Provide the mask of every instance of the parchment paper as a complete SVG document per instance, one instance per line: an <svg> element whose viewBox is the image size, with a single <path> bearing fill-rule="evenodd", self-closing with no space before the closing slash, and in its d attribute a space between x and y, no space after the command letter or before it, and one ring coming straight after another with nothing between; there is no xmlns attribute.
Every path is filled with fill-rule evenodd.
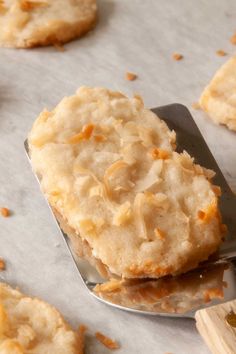
<svg viewBox="0 0 236 354"><path fill-rule="evenodd" d="M8 207L15 213L9 219L0 218L0 254L7 262L7 271L0 274L2 279L30 294L38 296L55 305L74 326L84 322L90 329L86 350L86 354L109 353L92 336L92 332L99 330L116 339L122 344L119 353L136 354L163 354L167 352L175 354L205 354L209 352L196 330L194 320L144 317L109 308L90 297L80 280L70 255L61 237L33 175L23 149L23 142L34 120L44 107L51 109L66 95L70 95L81 85L104 86L126 92L131 95L136 92L142 95L148 108L176 102L183 103L191 109L191 103L197 101L202 90L217 69L228 57L217 57L216 50L221 49L233 55L235 47L228 41L235 29L236 5L234 0L110 0L99 0L100 20L95 30L82 39L65 46L66 52L59 52L52 48L28 50L0 49L0 205ZM200 111L191 111L207 142L232 188L236 191L236 135L225 128L216 126ZM130 83L123 78L127 70L138 74L138 79ZM178 52L184 55L184 60L176 62L172 58L173 52Z"/></svg>

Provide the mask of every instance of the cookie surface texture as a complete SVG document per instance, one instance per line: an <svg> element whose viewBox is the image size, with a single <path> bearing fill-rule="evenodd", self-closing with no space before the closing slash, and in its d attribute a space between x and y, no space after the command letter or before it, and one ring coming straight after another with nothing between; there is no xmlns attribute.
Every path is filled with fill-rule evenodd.
<svg viewBox="0 0 236 354"><path fill-rule="evenodd" d="M55 308L43 301L36 298L29 297L3 283L0 283L0 344L0 354L62 354L66 353L71 354L83 353L80 351L77 333L72 330Z"/></svg>
<svg viewBox="0 0 236 354"><path fill-rule="evenodd" d="M77 236L89 245L92 255L103 263L111 273L127 278L152 277L156 278L169 274L180 273L194 267L216 250L221 242L221 224L216 190L210 181L213 173L193 163L193 159L185 152L180 154L175 151L175 132L169 130L165 122L160 119L151 111L145 108L141 97L129 98L120 93L101 88L91 88L81 87L74 96L64 98L52 112L43 111L34 124L28 139L32 165L35 172L39 177L42 189L52 207L73 231L73 239Z"/></svg>
<svg viewBox="0 0 236 354"><path fill-rule="evenodd" d="M209 84L205 89L202 94L200 100L200 106L209 116L215 123L220 124L226 125L230 129L236 131L236 56L231 58L218 70Z"/></svg>
<svg viewBox="0 0 236 354"><path fill-rule="evenodd" d="M34 0L30 1L26 0L0 0L0 46L22 48L27 48L39 46L62 44L81 36L93 28L96 21L96 15L97 11L96 0Z"/></svg>

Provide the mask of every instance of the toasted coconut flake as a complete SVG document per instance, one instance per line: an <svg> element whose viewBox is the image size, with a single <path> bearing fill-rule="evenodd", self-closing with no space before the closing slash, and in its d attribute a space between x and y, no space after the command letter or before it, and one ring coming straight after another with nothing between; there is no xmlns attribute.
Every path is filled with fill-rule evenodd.
<svg viewBox="0 0 236 354"><path fill-rule="evenodd" d="M129 166L126 162L122 160L119 160L115 162L106 169L104 175L104 183L109 194L110 190L110 187L109 178L112 176L116 174L116 172L120 170L120 169L127 168Z"/></svg>
<svg viewBox="0 0 236 354"><path fill-rule="evenodd" d="M21 0L20 2L20 6L21 10L26 11L30 11L36 9L34 8L45 7L49 6L49 4L45 2L41 1L33 1L25 0Z"/></svg>
<svg viewBox="0 0 236 354"><path fill-rule="evenodd" d="M126 80L131 81L133 81L137 79L137 75L133 73L129 72L127 72L125 76Z"/></svg>
<svg viewBox="0 0 236 354"><path fill-rule="evenodd" d="M152 194L154 193L148 192L147 191L144 193L146 200L146 202L149 204L161 208L159 207L163 208L164 206L165 210L168 204L167 202L168 200L166 195L162 193Z"/></svg>
<svg viewBox="0 0 236 354"><path fill-rule="evenodd" d="M51 115L52 113L50 112L46 109L44 109L39 116L37 124L46 122Z"/></svg>
<svg viewBox="0 0 236 354"><path fill-rule="evenodd" d="M4 207L3 207L1 208L0 209L1 215L4 217L9 217L10 215L10 210L8 208Z"/></svg>
<svg viewBox="0 0 236 354"><path fill-rule="evenodd" d="M102 181L101 183L99 180L90 170L83 167L79 165L77 165L76 167L75 165L74 171L79 173L85 175L91 176L97 184L102 185Z"/></svg>
<svg viewBox="0 0 236 354"><path fill-rule="evenodd" d="M200 165L196 165L196 168L199 168L199 172L201 167L201 171L203 171L199 174L204 174L208 180L210 180L215 176L215 172L213 170L209 169L203 167L203 169Z"/></svg>
<svg viewBox="0 0 236 354"><path fill-rule="evenodd" d="M79 224L80 228L84 234L92 236L97 236L100 230L104 225L105 224L105 220L102 218L96 218L92 220L93 219L87 218L89 219L84 219L79 221Z"/></svg>
<svg viewBox="0 0 236 354"><path fill-rule="evenodd" d="M232 35L230 39L230 42L235 45L236 45L236 33Z"/></svg>
<svg viewBox="0 0 236 354"><path fill-rule="evenodd" d="M94 135L94 140L99 143L99 142L103 142L107 140L107 138L103 135Z"/></svg>
<svg viewBox="0 0 236 354"><path fill-rule="evenodd" d="M142 192L147 190L153 186L153 185L161 182L161 180L160 175L163 167L163 163L162 160L159 160L155 161L147 174L144 178L136 182L136 184L134 188L135 192Z"/></svg>
<svg viewBox="0 0 236 354"><path fill-rule="evenodd" d="M113 350L118 349L120 348L119 344L115 341L106 336L100 332L96 332L95 335L98 341L100 341L103 345L109 349Z"/></svg>
<svg viewBox="0 0 236 354"><path fill-rule="evenodd" d="M158 239L163 240L165 239L165 235L164 231L160 230L159 228L155 228L154 231L154 232L155 235Z"/></svg>
<svg viewBox="0 0 236 354"><path fill-rule="evenodd" d="M198 218L202 220L204 220L204 219L206 215L206 213L204 211L200 210L198 212Z"/></svg>
<svg viewBox="0 0 236 354"><path fill-rule="evenodd" d="M225 51L220 49L221 50L217 50L216 53L218 56L226 56L227 54Z"/></svg>
<svg viewBox="0 0 236 354"><path fill-rule="evenodd" d="M96 235L96 226L93 221L94 220L88 219L82 219L84 220L80 220L79 223L80 228L84 234L93 236Z"/></svg>
<svg viewBox="0 0 236 354"><path fill-rule="evenodd" d="M87 330L87 327L85 325L81 324L78 329L78 354L82 354L84 353L85 339L85 334Z"/></svg>
<svg viewBox="0 0 236 354"><path fill-rule="evenodd" d="M127 201L121 205L118 209L114 216L113 217L113 224L116 226L120 226L130 221L132 214L131 209L131 205L129 201Z"/></svg>
<svg viewBox="0 0 236 354"><path fill-rule="evenodd" d="M100 188L89 193L93 194L93 192L98 192L101 197L102 197L104 201L111 211L111 212L116 213L117 209L117 205L110 200L110 189L107 188L106 185L99 181L99 179L89 170L84 168L79 165L77 165L74 170L74 171L79 173L82 174L91 176Z"/></svg>
<svg viewBox="0 0 236 354"><path fill-rule="evenodd" d="M143 193L138 193L135 198L134 200L133 207L134 213L139 230L139 236L144 239L148 239L146 226L143 213L142 210L142 208L145 202L145 197Z"/></svg>
<svg viewBox="0 0 236 354"><path fill-rule="evenodd" d="M0 14L4 14L7 10L7 9L4 5L4 1L2 0L0 0Z"/></svg>
<svg viewBox="0 0 236 354"><path fill-rule="evenodd" d="M179 61L183 59L183 55L179 53L174 53L172 56L174 60Z"/></svg>
<svg viewBox="0 0 236 354"><path fill-rule="evenodd" d="M0 259L0 271L2 271L6 269L6 265L5 261L1 258Z"/></svg>
<svg viewBox="0 0 236 354"><path fill-rule="evenodd" d="M220 187L216 185L212 185L212 189L215 194L217 197L221 196L222 192L221 194L221 188Z"/></svg>
<svg viewBox="0 0 236 354"><path fill-rule="evenodd" d="M210 204L203 212L203 210L199 210L198 212L198 216L202 221L207 223L213 218L219 218L219 214L217 206L217 200L216 200Z"/></svg>
<svg viewBox="0 0 236 354"><path fill-rule="evenodd" d="M101 185L97 185L92 187L91 187L89 191L89 197L91 197L98 196L103 197L103 187Z"/></svg>
<svg viewBox="0 0 236 354"><path fill-rule="evenodd" d="M51 196L56 197L60 196L61 195L61 191L57 190L55 190L51 192Z"/></svg>
<svg viewBox="0 0 236 354"><path fill-rule="evenodd" d="M84 140L89 140L92 134L94 129L94 125L92 124L88 124L83 127L81 132L75 135L68 139L68 143L71 144L76 144Z"/></svg>
<svg viewBox="0 0 236 354"><path fill-rule="evenodd" d="M152 136L153 133L151 129L143 127L144 126L138 126L138 130L140 139L142 140L142 144L146 147L149 147L153 145L153 141Z"/></svg>
<svg viewBox="0 0 236 354"><path fill-rule="evenodd" d="M7 313L2 303L0 303L0 335L1 337L4 336L5 333L4 333L8 328L9 322Z"/></svg>
<svg viewBox="0 0 236 354"><path fill-rule="evenodd" d="M113 279L113 278L109 280L109 281L102 284L98 284L94 289L94 290L96 293L103 292L117 292L121 290L122 282L121 280Z"/></svg>
<svg viewBox="0 0 236 354"><path fill-rule="evenodd" d="M170 157L170 153L168 151L161 149L154 147L156 148L152 148L149 153L150 153L151 156L153 160L161 159L164 160L169 158Z"/></svg>
<svg viewBox="0 0 236 354"><path fill-rule="evenodd" d="M134 98L140 102L142 108L143 106L144 108L144 102L142 98L139 94L134 94Z"/></svg>

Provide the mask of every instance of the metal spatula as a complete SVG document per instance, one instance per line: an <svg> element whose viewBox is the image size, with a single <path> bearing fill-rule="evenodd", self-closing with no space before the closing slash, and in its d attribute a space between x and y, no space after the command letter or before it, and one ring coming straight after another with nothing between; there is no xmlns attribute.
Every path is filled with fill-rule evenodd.
<svg viewBox="0 0 236 354"><path fill-rule="evenodd" d="M170 128L175 130L177 135L177 151L181 151L186 150L189 154L195 158L195 162L216 172L214 182L222 188L222 196L220 200L220 207L223 218L223 222L228 226L228 235L217 256L201 265L198 269L177 277L167 277L157 280L114 281L106 285L101 286L105 281L95 269L85 260L77 257L74 253L67 235L61 230L63 236L75 262L82 280L91 295L111 306L117 307L124 310L143 314L194 318L196 310L203 309L202 311L213 305L223 306L225 305L219 305L236 298L236 280L234 258L236 261L236 198L232 192L187 108L179 104L174 104L153 109L156 114L165 121ZM25 145L26 151L28 154L28 146L26 140ZM230 351L226 353L236 353L236 344L235 346L235 352Z"/></svg>

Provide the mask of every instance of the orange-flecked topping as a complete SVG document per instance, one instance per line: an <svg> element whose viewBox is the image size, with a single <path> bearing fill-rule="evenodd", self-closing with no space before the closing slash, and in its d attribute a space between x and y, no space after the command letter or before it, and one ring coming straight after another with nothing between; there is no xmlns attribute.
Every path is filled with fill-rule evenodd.
<svg viewBox="0 0 236 354"><path fill-rule="evenodd" d="M218 56L226 56L227 54L225 51L221 50L217 50L216 53Z"/></svg>
<svg viewBox="0 0 236 354"><path fill-rule="evenodd" d="M179 53L174 53L172 57L173 57L174 60L179 61L183 59L183 55Z"/></svg>
<svg viewBox="0 0 236 354"><path fill-rule="evenodd" d="M155 236L161 240L164 240L165 238L165 233L161 230L159 228L155 228L154 231Z"/></svg>
<svg viewBox="0 0 236 354"><path fill-rule="evenodd" d="M49 5L45 2L39 1L35 1L21 0L20 5L21 9L24 11L29 11L33 10L38 7L44 7Z"/></svg>
<svg viewBox="0 0 236 354"><path fill-rule="evenodd" d="M84 138L84 139L88 140L91 136L94 129L94 125L93 124L89 124L85 126L82 131Z"/></svg>
<svg viewBox="0 0 236 354"><path fill-rule="evenodd" d="M198 211L198 215L199 219L200 219L205 222L209 222L212 218L217 217L218 219L220 218L219 213L217 207L217 203L215 202L216 203L212 203L205 209L207 210L200 210Z"/></svg>
<svg viewBox="0 0 236 354"><path fill-rule="evenodd" d="M154 266L152 262L153 261L146 261L144 265L144 266L131 265L129 268L129 270L132 275L139 276L144 276L148 274L154 274L158 276L158 277L167 275L167 274L171 272L172 270L171 266L163 267Z"/></svg>
<svg viewBox="0 0 236 354"><path fill-rule="evenodd" d="M99 341L105 346L109 349L113 350L118 349L120 348L119 344L115 341L104 335L100 332L96 332L95 335L98 340Z"/></svg>
<svg viewBox="0 0 236 354"><path fill-rule="evenodd" d="M127 72L125 76L126 80L131 81L135 81L133 80L137 79L137 75L133 73L129 72Z"/></svg>
<svg viewBox="0 0 236 354"><path fill-rule="evenodd" d="M157 148L154 148L150 150L150 153L153 160L162 159L164 160L169 158L169 153L168 151Z"/></svg>
<svg viewBox="0 0 236 354"><path fill-rule="evenodd" d="M94 135L94 140L97 142L103 142L107 140L105 136L101 135Z"/></svg>
<svg viewBox="0 0 236 354"><path fill-rule="evenodd" d="M83 140L89 140L92 134L94 129L94 125L92 124L88 124L83 127L81 132L71 137L68 141L71 144L76 144Z"/></svg>
<svg viewBox="0 0 236 354"><path fill-rule="evenodd" d="M5 13L6 9L4 5L4 4L3 0L0 0L0 14L1 14Z"/></svg>
<svg viewBox="0 0 236 354"><path fill-rule="evenodd" d="M6 269L6 264L4 260L0 258L0 271L2 271Z"/></svg>
<svg viewBox="0 0 236 354"><path fill-rule="evenodd" d="M206 213L204 211L200 210L198 212L198 218L202 220L204 220Z"/></svg>
<svg viewBox="0 0 236 354"><path fill-rule="evenodd" d="M212 184L212 189L215 194L217 197L221 196L221 188L219 186L213 185Z"/></svg>
<svg viewBox="0 0 236 354"><path fill-rule="evenodd" d="M235 45L236 45L236 33L235 34L234 33L230 39L230 42Z"/></svg>
<svg viewBox="0 0 236 354"><path fill-rule="evenodd" d="M4 207L3 206L0 210L1 211L1 215L4 217L9 217L10 215L10 210L8 208Z"/></svg>

